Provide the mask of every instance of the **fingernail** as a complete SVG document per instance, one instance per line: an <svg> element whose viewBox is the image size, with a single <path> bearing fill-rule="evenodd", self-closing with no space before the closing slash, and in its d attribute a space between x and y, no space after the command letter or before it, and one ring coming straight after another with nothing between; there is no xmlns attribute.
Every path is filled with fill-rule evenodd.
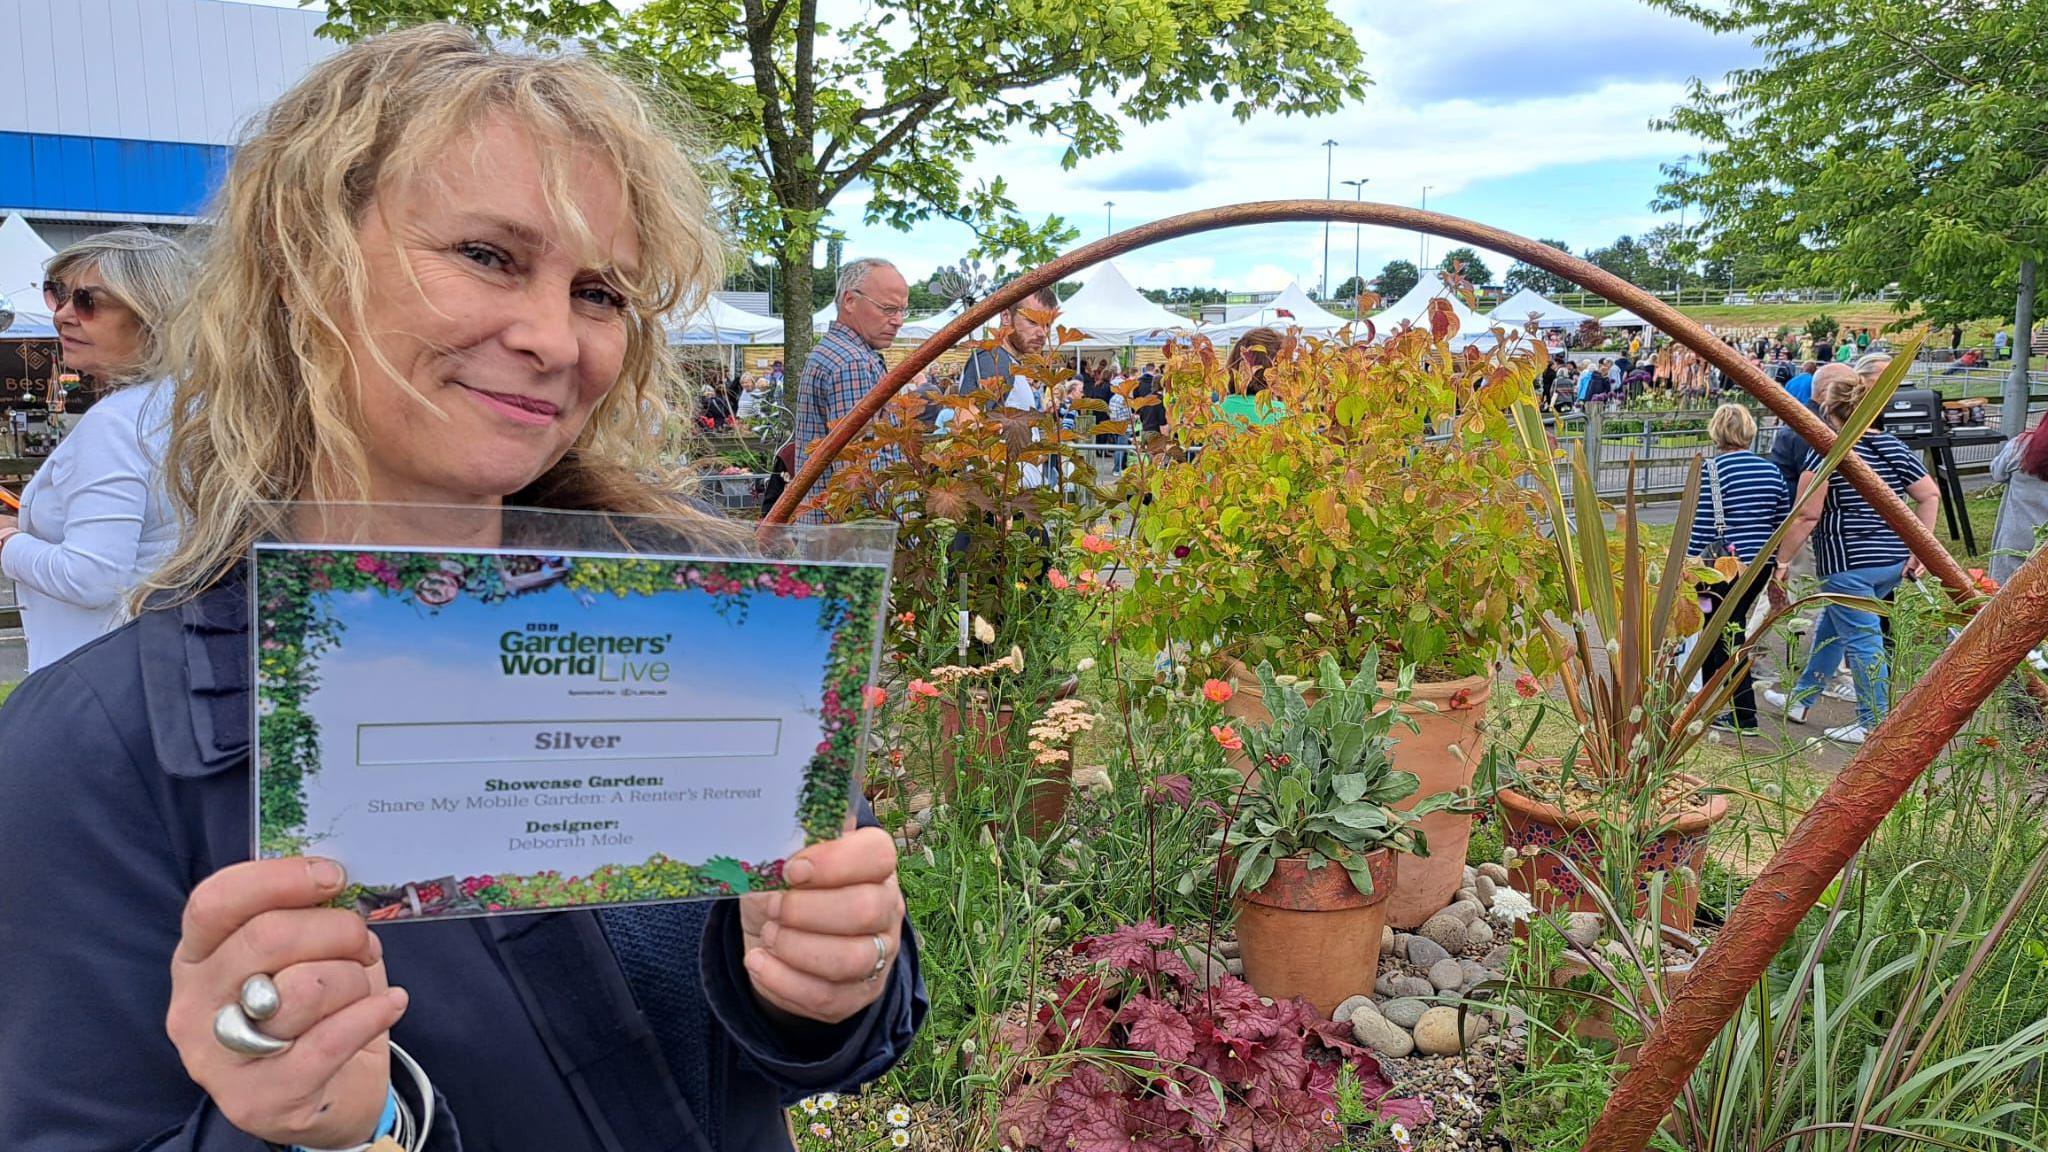
<svg viewBox="0 0 2048 1152"><path fill-rule="evenodd" d="M393 986L387 990L387 996L401 1014L409 1007L409 994L405 988Z"/></svg>
<svg viewBox="0 0 2048 1152"><path fill-rule="evenodd" d="M814 874L814 865L809 859L800 858L789 861L784 867L784 877L787 883L793 886L801 885L808 882Z"/></svg>
<svg viewBox="0 0 2048 1152"><path fill-rule="evenodd" d="M345 872L339 864L329 859L315 857L307 859L307 866L310 877L318 888L325 890L338 890L345 881Z"/></svg>
<svg viewBox="0 0 2048 1152"><path fill-rule="evenodd" d="M369 933L369 951L372 964L381 960L384 949L379 935L374 930Z"/></svg>

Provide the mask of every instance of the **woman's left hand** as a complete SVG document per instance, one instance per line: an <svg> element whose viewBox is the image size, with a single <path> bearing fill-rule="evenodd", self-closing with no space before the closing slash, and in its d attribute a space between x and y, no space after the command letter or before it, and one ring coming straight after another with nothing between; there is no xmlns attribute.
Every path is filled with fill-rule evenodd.
<svg viewBox="0 0 2048 1152"><path fill-rule="evenodd" d="M1915 580L1926 574L1928 570L1924 563L1916 556L1908 559L1904 566L1903 573L1903 578L1907 580Z"/></svg>
<svg viewBox="0 0 2048 1152"><path fill-rule="evenodd" d="M809 846L784 864L785 890L745 896L741 906L746 968L756 996L770 1006L802 1018L836 1024L863 1011L883 993L900 948L905 906L896 875L897 853L889 833L878 827L852 829L837 839Z"/></svg>

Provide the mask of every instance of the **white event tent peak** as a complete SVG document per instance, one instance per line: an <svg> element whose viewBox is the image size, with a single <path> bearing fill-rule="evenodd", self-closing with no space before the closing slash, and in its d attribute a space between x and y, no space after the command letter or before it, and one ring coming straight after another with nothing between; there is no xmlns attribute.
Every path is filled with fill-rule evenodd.
<svg viewBox="0 0 2048 1152"><path fill-rule="evenodd" d="M1234 338L1258 327L1268 327L1283 331L1298 329L1306 335L1326 337L1336 334L1354 321L1329 312L1309 297L1296 280L1291 282L1272 300L1255 311L1234 320L1203 327L1201 332L1212 337Z"/></svg>
<svg viewBox="0 0 2048 1152"><path fill-rule="evenodd" d="M1603 328L1627 328L1650 327L1649 323L1630 310L1623 308L1605 317L1601 318L1600 323Z"/></svg>
<svg viewBox="0 0 2048 1152"><path fill-rule="evenodd" d="M0 296L8 300L16 316L11 326L0 332L0 339L54 339L56 334L50 313L45 310L41 289L46 262L56 253L19 214L10 214L0 221Z"/></svg>
<svg viewBox="0 0 2048 1152"><path fill-rule="evenodd" d="M713 295L668 327L668 342L672 345L704 345L735 346L779 344L784 340L784 325L781 319L743 310Z"/></svg>
<svg viewBox="0 0 2048 1152"><path fill-rule="evenodd" d="M1101 264L1085 284L1061 305L1058 326L1083 332L1091 342L1106 346L1163 343L1173 332L1194 330L1194 322L1149 300L1139 293L1112 263Z"/></svg>
<svg viewBox="0 0 2048 1152"><path fill-rule="evenodd" d="M1402 297L1370 318L1381 339L1403 323L1426 328L1431 301L1440 297L1447 302L1457 323L1457 334L1452 343L1460 349L1470 344L1489 348L1496 339L1491 330L1494 321L1473 311L1443 283L1440 274L1432 270Z"/></svg>
<svg viewBox="0 0 2048 1152"><path fill-rule="evenodd" d="M1575 328L1592 316L1553 302L1532 288L1525 287L1501 302L1489 315L1497 322L1520 330L1526 326L1532 313L1536 315L1538 328Z"/></svg>

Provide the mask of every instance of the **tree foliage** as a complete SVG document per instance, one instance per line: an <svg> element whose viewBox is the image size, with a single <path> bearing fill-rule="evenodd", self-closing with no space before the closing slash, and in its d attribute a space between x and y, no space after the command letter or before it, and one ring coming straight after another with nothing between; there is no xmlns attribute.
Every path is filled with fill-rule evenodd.
<svg viewBox="0 0 2048 1152"><path fill-rule="evenodd" d="M1532 265L1518 261L1509 269L1504 282L1507 289L1512 293L1529 287L1541 294L1548 295L1576 290L1577 286L1564 278ZM1572 252L1571 246L1562 240L1542 239L1541 243L1568 254Z"/></svg>
<svg viewBox="0 0 2048 1152"><path fill-rule="evenodd" d="M1484 285L1492 282L1492 271L1473 248L1466 246L1453 249L1446 253L1438 266L1438 270L1447 273L1456 273L1473 285Z"/></svg>
<svg viewBox="0 0 2048 1152"><path fill-rule="evenodd" d="M1399 298L1415 287L1420 279L1420 271L1414 263L1401 259L1387 261L1372 282L1373 288L1381 297L1390 302Z"/></svg>
<svg viewBox="0 0 2048 1152"><path fill-rule="evenodd" d="M1708 141L1703 165L1667 167L1663 203L1696 205L1715 257L1741 249L1765 255L1790 277L1864 291L1896 284L1906 300L1938 323L2003 313L2010 305L2020 260L2048 249L2048 54L2048 7L2035 0L1724 0L1650 0L1720 33L1748 35L1765 55L1760 66L1733 73L1725 90L1695 81L1687 98L1661 125Z"/></svg>
<svg viewBox="0 0 2048 1152"><path fill-rule="evenodd" d="M328 0L327 33L347 38L426 20L450 20L494 34L584 45L694 107L724 169L728 221L748 248L778 260L784 314L810 311L813 251L829 209L849 192L865 198L865 221L905 229L937 217L956 220L974 229L979 256L1041 261L1076 233L1057 215L1035 224L1018 214L1005 177L970 182L963 170L979 148L1027 134L1063 138L1065 167L1118 148L1127 126L1156 123L1184 105L1205 101L1226 104L1240 121L1259 111L1312 115L1333 112L1364 94L1362 55L1349 28L1320 1L1119 0L1107 5L1048 0L1025 9L957 0L872 0L827 23L816 0L653 0L626 16L599 0ZM792 326L790 358L801 362L809 328Z"/></svg>

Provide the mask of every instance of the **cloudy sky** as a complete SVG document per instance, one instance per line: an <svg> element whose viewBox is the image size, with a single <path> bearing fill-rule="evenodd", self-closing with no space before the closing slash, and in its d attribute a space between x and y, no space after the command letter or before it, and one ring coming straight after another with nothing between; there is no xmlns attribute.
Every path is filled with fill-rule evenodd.
<svg viewBox="0 0 2048 1152"><path fill-rule="evenodd" d="M1712 82L1758 57L1746 40L1718 36L1636 0L1428 0L1330 0L1359 37L1372 85L1363 101L1337 115L1312 119L1258 116L1240 125L1222 107L1190 106L1165 123L1126 131L1123 150L1061 170L1062 144L1027 137L983 153L967 168L970 178L1006 177L1020 210L1037 220L1058 212L1080 231L1080 243L1102 236L1110 200L1118 228L1198 208L1251 200L1321 196L1326 186L1326 138L1339 142L1329 158L1334 181L1367 177L1366 198L1417 206L1428 185L1428 206L1533 237L1562 239L1579 251L1669 220L1649 209L1661 167L1697 149L1695 141L1648 127L1677 103L1694 75ZM1202 236L1151 248L1117 261L1135 285L1150 288L1196 285L1243 290L1277 290L1293 278L1314 290L1324 269L1322 225L1275 225ZM837 202L830 223L848 234L847 255L887 255L917 278L966 254L973 237L951 221L928 223L907 234L862 224L863 189L856 185ZM1334 285L1352 274L1355 233L1359 263L1369 277L1391 258L1419 259L1419 239L1405 232L1335 226L1329 238L1329 276ZM1451 245L1431 239L1431 262ZM1502 276L1509 262L1494 257L1491 271Z"/></svg>
<svg viewBox="0 0 2048 1152"><path fill-rule="evenodd" d="M1165 123L1127 132L1123 150L1062 171L1058 143L1027 139L981 154L969 169L973 177L1006 176L1020 209L1035 218L1061 213L1090 241L1103 235L1107 200L1118 228L1188 210L1254 199L1321 196L1326 178L1324 139L1334 139L1334 180L1369 178L1365 198L1416 206L1429 185L1428 206L1530 236L1563 239L1578 250L1646 229L1665 219L1648 208L1663 165L1697 148L1688 138L1652 130L1649 121L1671 109L1695 74L1711 81L1757 57L1747 41L1720 37L1634 0L1435 0L1425 6L1376 0L1332 0L1357 33L1373 83L1362 102L1337 115L1313 119L1260 116L1240 125L1221 107L1192 106ZM1198 285L1265 291L1297 279L1313 290L1323 269L1324 231L1322 225L1276 225L1217 233L1158 246L1117 261L1134 283L1147 288ZM962 256L972 240L966 229L948 222L927 224L909 234L862 225L857 188L836 204L833 223L849 233L848 254L886 254L916 276ZM1332 284L1352 274L1355 233L1368 277L1390 258L1418 259L1418 239L1410 233L1339 226L1331 230L1329 262ZM1431 261L1451 245L1431 239ZM1493 260L1496 277L1508 262Z"/></svg>

